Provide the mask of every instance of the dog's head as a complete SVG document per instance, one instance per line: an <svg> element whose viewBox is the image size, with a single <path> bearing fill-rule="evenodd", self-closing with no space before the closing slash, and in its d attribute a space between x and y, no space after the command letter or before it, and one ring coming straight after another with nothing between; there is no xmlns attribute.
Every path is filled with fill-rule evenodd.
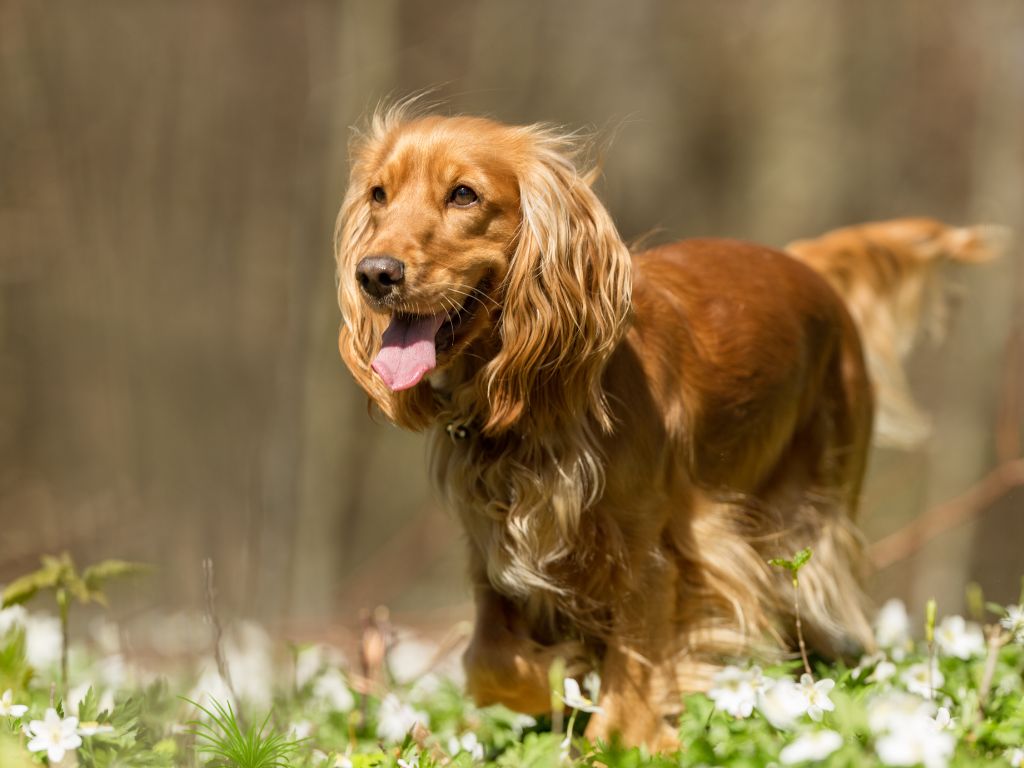
<svg viewBox="0 0 1024 768"><path fill-rule="evenodd" d="M607 427L608 419L600 384L600 372L624 331L630 297L630 257L608 215L574 165L573 141L545 128L508 126L482 118L429 116L406 121L398 109L376 115L367 131L354 144L350 184L339 216L336 234L338 296L343 318L339 341L342 356L357 380L390 419L407 428L423 428L439 408L431 383L447 390L472 384L480 428L492 435L524 424L540 427L554 414L578 418L589 413Z"/></svg>

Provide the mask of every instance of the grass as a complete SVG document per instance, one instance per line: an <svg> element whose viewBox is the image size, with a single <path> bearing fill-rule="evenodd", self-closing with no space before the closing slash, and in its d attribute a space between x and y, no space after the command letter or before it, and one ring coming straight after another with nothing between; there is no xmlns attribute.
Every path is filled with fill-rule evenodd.
<svg viewBox="0 0 1024 768"><path fill-rule="evenodd" d="M301 741L287 738L283 735L268 730L269 712L259 727L253 726L245 728L240 724L231 704L214 701L209 708L189 700L198 711L205 715L205 719L191 721L192 735L196 737L198 752L202 755L212 755L213 759L206 764L214 768L287 768L291 757L301 745Z"/></svg>
<svg viewBox="0 0 1024 768"><path fill-rule="evenodd" d="M11 692L0 706L0 766L18 768L47 764L46 751L31 751L24 727L53 707L62 718L75 717L82 741L58 764L83 768L325 768L519 766L750 766L820 764L852 767L885 765L974 766L1024 765L1024 630L1004 607L990 606L989 629L948 617L929 622L932 643L912 643L907 636L905 615L890 607L882 630L888 649L851 667L809 659L813 674L805 679L827 693L817 722L808 712L802 660L761 670L741 660L717 681L710 695L687 696L680 724L681 751L659 756L617 744L589 744L583 737L586 713L569 712L564 720L576 729L567 737L545 720L538 722L498 707L478 708L465 698L456 682L434 674L411 676L398 668L400 653L392 654L371 684L325 647L306 647L278 657L268 651L269 639L254 629L226 629L223 660L231 669L234 691L216 675L214 665L135 663L115 647L79 643L71 647L67 695L59 687L62 654L40 627L59 635L60 623L40 623L38 615L13 608L0 613L0 693ZM15 717L2 707L27 706L25 714Z"/></svg>

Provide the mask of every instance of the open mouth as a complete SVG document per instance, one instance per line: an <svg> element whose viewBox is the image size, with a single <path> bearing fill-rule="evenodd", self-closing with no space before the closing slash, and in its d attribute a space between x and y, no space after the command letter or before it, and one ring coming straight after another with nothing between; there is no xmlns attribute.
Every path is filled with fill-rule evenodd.
<svg viewBox="0 0 1024 768"><path fill-rule="evenodd" d="M433 314L416 314L396 310L392 315L390 324L383 334L381 349L371 366L393 392L413 387L420 382L425 374L437 366L437 355L452 348L465 337L467 331L485 301L487 282L486 278L453 310L446 310Z"/></svg>

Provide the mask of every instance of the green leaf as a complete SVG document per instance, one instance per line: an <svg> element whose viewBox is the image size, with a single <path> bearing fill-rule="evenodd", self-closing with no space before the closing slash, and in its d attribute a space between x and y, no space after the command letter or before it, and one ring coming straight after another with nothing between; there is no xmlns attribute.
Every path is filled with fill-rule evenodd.
<svg viewBox="0 0 1024 768"><path fill-rule="evenodd" d="M990 602L986 602L985 606L988 611L996 615L1001 616L1006 616L1006 608L998 603Z"/></svg>
<svg viewBox="0 0 1024 768"><path fill-rule="evenodd" d="M69 553L65 551L59 555L55 556L51 555L42 555L40 559L43 565L43 570L52 570L58 573L74 570L74 563Z"/></svg>
<svg viewBox="0 0 1024 768"><path fill-rule="evenodd" d="M85 696L79 704L79 710L78 715L80 722L98 721L98 697L94 687L90 686Z"/></svg>
<svg viewBox="0 0 1024 768"><path fill-rule="evenodd" d="M3 590L3 607L24 603L31 599L39 590L56 588L60 582L60 572L49 568L44 568L16 579Z"/></svg>
<svg viewBox="0 0 1024 768"><path fill-rule="evenodd" d="M0 637L0 692L10 688L17 690L26 690L34 672L27 662L26 653L25 631L21 626L15 626L4 635Z"/></svg>
<svg viewBox="0 0 1024 768"><path fill-rule="evenodd" d="M91 590L87 586L85 581L76 573L72 572L67 575L65 583L65 587L72 596L81 603L88 603L93 599Z"/></svg>
<svg viewBox="0 0 1024 768"><path fill-rule="evenodd" d="M173 738L165 738L156 743L152 748L155 753L172 757L177 754L177 744Z"/></svg>
<svg viewBox="0 0 1024 768"><path fill-rule="evenodd" d="M361 754L355 754L350 757L354 768L375 768L385 761L386 755L382 752L376 751L376 752Z"/></svg>
<svg viewBox="0 0 1024 768"><path fill-rule="evenodd" d="M141 574L150 570L150 566L146 564L115 559L108 559L92 565L84 569L82 573L82 580L89 590L94 591L101 589L104 583L112 579Z"/></svg>
<svg viewBox="0 0 1024 768"><path fill-rule="evenodd" d="M793 568L798 571L801 568L811 559L812 551L810 548L804 548L793 557Z"/></svg>
<svg viewBox="0 0 1024 768"><path fill-rule="evenodd" d="M561 764L561 738L554 733L529 733L522 742L513 746L499 757L497 764L503 768L553 768Z"/></svg>

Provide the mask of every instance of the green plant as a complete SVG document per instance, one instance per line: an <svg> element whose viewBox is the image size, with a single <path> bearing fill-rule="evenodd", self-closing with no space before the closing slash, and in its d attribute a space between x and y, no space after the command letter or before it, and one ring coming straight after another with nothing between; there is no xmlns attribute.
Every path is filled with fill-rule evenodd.
<svg viewBox="0 0 1024 768"><path fill-rule="evenodd" d="M69 553L65 552L58 556L43 555L41 559L42 567L11 582L4 590L2 596L2 607L25 603L42 590L53 589L57 603L61 626L62 639L61 650L61 684L67 688L67 652L69 641L69 610L72 597L82 603L94 602L107 606L107 600L102 588L112 579L138 573L146 569L145 565L119 560L105 560L85 568L79 574Z"/></svg>
<svg viewBox="0 0 1024 768"><path fill-rule="evenodd" d="M686 696L678 722L681 750L656 756L617 741L590 743L580 713L597 710L599 680L567 678L563 664L552 669L553 710L567 715L560 726L554 717L535 720L499 707L476 707L455 682L424 678L371 686L340 661L328 663L327 647L296 687L293 674L275 674L261 664L238 663L249 699L201 699L220 687L195 668L149 667L149 657L116 659L135 671L113 684L102 672L115 657L98 646L74 648L74 670L94 688L83 696L58 697L54 689L55 669L30 669L26 656L31 617L19 610L1 616L0 655L0 768L27 768L46 764L46 745L36 744L39 728L25 728L37 720L77 721L75 729L82 742L60 764L91 768L521 768L694 768L709 765L749 768L767 765L827 765L851 768L919 764L933 768L1022 767L1024 758L1024 604L988 605L997 618L987 629L988 643L965 642L982 627L928 608L925 621L911 621L902 602L895 601L886 631L878 627L880 650L859 659L855 667L811 659L816 680L800 674L797 660L761 667L741 658L713 678L710 691ZM810 552L774 564L796 577ZM363 692L367 709L356 709L352 695L340 695L340 685ZM272 715L252 717L261 692L272 705ZM156 668L169 674L166 680L144 684ZM908 635L913 626L923 637L915 644ZM274 659L269 648L263 650L268 668Z"/></svg>
<svg viewBox="0 0 1024 768"><path fill-rule="evenodd" d="M197 751L215 756L208 766L212 768L289 768L288 759L300 745L301 740L291 740L278 733L266 730L270 717L269 713L259 726L242 727L230 703L224 704L214 700L210 708L186 699L208 717L210 721L194 720L188 724L194 729L190 732L197 738Z"/></svg>
<svg viewBox="0 0 1024 768"><path fill-rule="evenodd" d="M799 647L806 674L813 675L809 661L802 629L802 624L799 599L799 586L798 575L799 571L811 558L813 551L809 548L805 548L795 554L791 559L774 558L767 561L770 566L784 568L790 572L794 591L794 616Z"/></svg>

